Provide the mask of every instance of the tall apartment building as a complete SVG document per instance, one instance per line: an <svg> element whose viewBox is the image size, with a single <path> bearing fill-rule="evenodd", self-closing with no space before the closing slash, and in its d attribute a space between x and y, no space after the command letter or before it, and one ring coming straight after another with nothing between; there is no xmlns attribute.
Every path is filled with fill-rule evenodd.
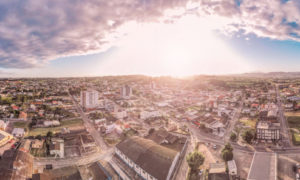
<svg viewBox="0 0 300 180"><path fill-rule="evenodd" d="M82 106L87 109L89 109L96 108L98 105L98 100L99 94L98 96L98 91L94 90L88 90L86 91L81 91L80 101Z"/></svg>
<svg viewBox="0 0 300 180"><path fill-rule="evenodd" d="M121 92L120 92L122 97L125 98L129 98L132 94L132 88L130 86L126 85L121 88Z"/></svg>

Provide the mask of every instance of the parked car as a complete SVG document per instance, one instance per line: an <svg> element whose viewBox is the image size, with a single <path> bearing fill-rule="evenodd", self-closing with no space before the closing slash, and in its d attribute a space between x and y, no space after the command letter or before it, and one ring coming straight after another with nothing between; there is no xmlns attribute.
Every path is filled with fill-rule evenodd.
<svg viewBox="0 0 300 180"><path fill-rule="evenodd" d="M21 143L20 142L16 142L10 147L13 149L18 149Z"/></svg>
<svg viewBox="0 0 300 180"><path fill-rule="evenodd" d="M213 149L217 149L217 145L213 145Z"/></svg>

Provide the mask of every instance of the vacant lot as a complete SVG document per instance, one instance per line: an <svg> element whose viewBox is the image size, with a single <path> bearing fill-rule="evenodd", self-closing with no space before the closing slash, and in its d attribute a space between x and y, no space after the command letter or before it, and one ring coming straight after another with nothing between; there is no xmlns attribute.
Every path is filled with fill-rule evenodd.
<svg viewBox="0 0 300 180"><path fill-rule="evenodd" d="M287 116L287 119L290 130L292 137L292 138L294 145L300 145L300 116Z"/></svg>
<svg viewBox="0 0 300 180"><path fill-rule="evenodd" d="M290 112L285 112L285 116L300 116L300 111L292 111Z"/></svg>
<svg viewBox="0 0 300 180"><path fill-rule="evenodd" d="M37 128L31 129L27 135L28 136L35 136L39 135L44 136L48 133L46 132L52 131L53 133L57 133L61 131L62 128L66 128L67 127L71 128L84 125L82 119L71 119L73 120L61 121L61 125L57 127L40 128Z"/></svg>
<svg viewBox="0 0 300 180"><path fill-rule="evenodd" d="M238 121L243 124L245 126L247 126L254 129L256 125L257 119L256 119L243 118Z"/></svg>

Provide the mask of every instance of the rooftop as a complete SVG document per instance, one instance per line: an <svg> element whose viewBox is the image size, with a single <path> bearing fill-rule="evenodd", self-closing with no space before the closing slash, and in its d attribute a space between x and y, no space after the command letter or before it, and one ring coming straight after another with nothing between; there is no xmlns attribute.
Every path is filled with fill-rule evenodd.
<svg viewBox="0 0 300 180"><path fill-rule="evenodd" d="M136 164L153 176L158 179L165 179L168 175L169 169L174 159L177 154L177 152L171 149L162 146L155 143L154 141L142 138L135 136L132 137L127 139L119 143L116 147ZM156 165L159 164L159 166Z"/></svg>

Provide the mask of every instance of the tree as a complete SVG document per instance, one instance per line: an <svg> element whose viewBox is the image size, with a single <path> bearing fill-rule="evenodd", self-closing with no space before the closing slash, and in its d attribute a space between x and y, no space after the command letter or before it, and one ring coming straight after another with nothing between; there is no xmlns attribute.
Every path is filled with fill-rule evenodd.
<svg viewBox="0 0 300 180"><path fill-rule="evenodd" d="M153 133L155 130L156 129L152 128L150 129L149 129L148 133L149 135Z"/></svg>
<svg viewBox="0 0 300 180"><path fill-rule="evenodd" d="M222 155L222 159L223 157L224 161L228 161L233 159L233 149L230 143L226 143L228 144L225 144L224 148L222 149L222 153L221 153Z"/></svg>
<svg viewBox="0 0 300 180"><path fill-rule="evenodd" d="M225 144L225 145L222 151L228 150L229 151L233 151L233 149L230 143L229 143Z"/></svg>
<svg viewBox="0 0 300 180"><path fill-rule="evenodd" d="M48 136L46 137L51 139L53 136L53 132L52 131L48 131L46 136Z"/></svg>
<svg viewBox="0 0 300 180"><path fill-rule="evenodd" d="M222 157L224 161L229 161L233 159L233 152L229 150L226 150L222 151Z"/></svg>
<svg viewBox="0 0 300 180"><path fill-rule="evenodd" d="M192 172L194 172L198 170L199 166L201 166L203 163L205 159L203 155L201 155L203 154L197 151L192 152L194 153L189 153L186 159L189 166Z"/></svg>
<svg viewBox="0 0 300 180"><path fill-rule="evenodd" d="M237 136L236 133L232 132L230 136L230 140L232 141L236 141L237 140Z"/></svg>
<svg viewBox="0 0 300 180"><path fill-rule="evenodd" d="M252 130L248 130L244 132L243 135L243 139L249 144L250 144L254 137L254 132Z"/></svg>

